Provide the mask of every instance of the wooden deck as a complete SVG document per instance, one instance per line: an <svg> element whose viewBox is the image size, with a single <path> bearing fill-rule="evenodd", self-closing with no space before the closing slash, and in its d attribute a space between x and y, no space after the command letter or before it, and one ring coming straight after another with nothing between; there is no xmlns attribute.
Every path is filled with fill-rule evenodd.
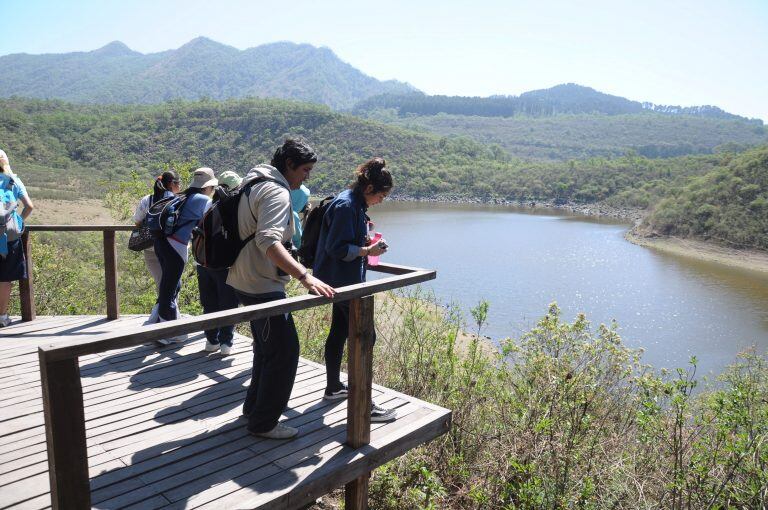
<svg viewBox="0 0 768 510"><path fill-rule="evenodd" d="M307 503L359 477L399 455L448 431L451 411L375 385L373 389L374 401L386 407L398 407L398 420L388 424L371 424L371 443L356 450L345 444L347 411L345 401L328 402L321 399L325 383L324 366L301 359L289 406L284 415L287 424L300 428L300 437L290 441L265 440L248 435L240 409L249 380L252 359L251 340L238 335L232 356L205 353L203 335L196 335L185 343L163 347L148 345L83 356L79 360L82 380L92 507L102 509L131 508L293 508ZM114 321L92 316L42 317L0 329L0 508L39 509L51 507L44 421L37 346L108 333L140 324L144 317L126 316Z"/></svg>

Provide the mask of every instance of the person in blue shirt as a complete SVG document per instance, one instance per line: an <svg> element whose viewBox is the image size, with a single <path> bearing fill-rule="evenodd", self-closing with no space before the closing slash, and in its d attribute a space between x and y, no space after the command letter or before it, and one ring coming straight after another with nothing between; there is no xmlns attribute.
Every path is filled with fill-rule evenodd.
<svg viewBox="0 0 768 510"><path fill-rule="evenodd" d="M181 278L184 267L188 259L188 244L191 238L192 231L211 204L211 196L218 181L210 168L200 168L194 171L193 180L188 189L183 192L187 197L178 219L178 226L173 234L169 236L161 236L155 240L154 248L162 270L157 299L159 322L176 319L178 315L176 300L181 287ZM168 343L167 340L160 343Z"/></svg>
<svg viewBox="0 0 768 510"><path fill-rule="evenodd" d="M392 189L393 183L390 172L385 168L386 163L383 158L373 158L357 168L355 182L346 190L339 194L329 205L324 215L314 261L313 272L315 276L335 288L364 282L366 275L366 256L378 256L386 251L386 243L382 240L369 245L367 209L382 202ZM327 382L324 399L331 400L347 398L348 393L347 387L340 379L340 370L344 347L348 337L350 308L349 301L333 303L331 327L325 343L325 354ZM396 419L396 410L385 409L373 404L371 415L371 422L384 422Z"/></svg>
<svg viewBox="0 0 768 510"><path fill-rule="evenodd" d="M8 326L10 322L8 315L8 310L12 285L15 281L27 278L27 268L22 244L20 236L24 226L24 221L30 214L34 207L21 180L12 172L7 154L0 149L0 216L0 282L0 327ZM24 206L20 214L18 211L18 201Z"/></svg>
<svg viewBox="0 0 768 510"><path fill-rule="evenodd" d="M299 214L306 211L310 195L310 191L303 183L298 189L292 190L290 192L291 203L294 221L294 234L292 238L292 244L297 250L301 245L301 241L303 232L301 219Z"/></svg>

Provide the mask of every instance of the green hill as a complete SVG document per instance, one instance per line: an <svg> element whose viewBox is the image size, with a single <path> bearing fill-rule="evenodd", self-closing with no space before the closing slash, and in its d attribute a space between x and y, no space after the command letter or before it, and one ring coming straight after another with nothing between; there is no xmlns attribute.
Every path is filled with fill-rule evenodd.
<svg viewBox="0 0 768 510"><path fill-rule="evenodd" d="M546 200L561 203L606 203L613 206L652 207L662 201L653 221L657 227L665 217L668 224L692 225L706 213L715 218L715 211L701 211L693 205L707 203L703 194L716 192L714 206L724 210L738 206L739 215L764 213L763 205L768 194L764 166L750 172L737 170L768 150L746 152L738 158L732 153L652 159L633 154L617 158L593 158L563 162L514 159L497 147L479 144L465 138L450 138L407 130L340 113L323 106L281 100L179 101L157 105L81 105L50 101L10 99L0 101L0 141L27 184L58 199L68 192L73 196L98 194L98 187L136 172L148 178L164 163L193 160L218 170L235 170L242 174L257 163L268 161L274 148L287 136L304 136L321 155L310 185L316 194L340 191L350 180L354 167L374 155L386 157L396 179L395 196L446 200L511 201ZM754 221L725 221L733 236L750 235L767 224L759 217ZM676 232L685 235L702 235L698 228ZM691 206L682 206L681 197L690 197ZM728 186L722 184L721 172L726 172Z"/></svg>
<svg viewBox="0 0 768 510"><path fill-rule="evenodd" d="M78 102L109 103L156 103L174 99L272 97L303 100L340 108L349 107L369 96L387 93L403 93L413 91L412 86L394 81L380 81L366 75L338 58L330 49L286 42L268 44L241 51L200 36L177 49L145 55L131 50L121 42L114 42L95 51L40 55L14 54L0 57L0 97L18 96L40 98L55 98Z"/></svg>
<svg viewBox="0 0 768 510"><path fill-rule="evenodd" d="M755 248L768 250L768 147L763 147L731 158L707 174L692 179L683 186L673 190L658 205L645 223L653 232L682 237L692 237L742 248Z"/></svg>
<svg viewBox="0 0 768 510"><path fill-rule="evenodd" d="M539 117L522 116L506 117L489 117L450 115L412 116L400 117L386 111L370 114L371 118L409 129L416 129L446 136L466 136L482 143L497 144L514 157L530 159L561 160L595 157L619 157L631 151L650 158L669 157L691 154L711 154L726 144L730 149L749 146L768 142L768 129L759 124L741 119L721 119L680 115L663 115L650 112L617 115L595 114L567 114Z"/></svg>
<svg viewBox="0 0 768 510"><path fill-rule="evenodd" d="M497 144L515 158L561 160L595 157L618 157L631 151L650 158L669 157L691 154L710 154L723 145L746 147L768 142L768 132L760 119L749 119L728 113L714 106L685 107L642 103L574 84L564 84L515 96L469 97L447 96L430 96L420 93L375 95L358 103L353 110L355 114L411 129L416 129L448 136L465 136L486 144Z"/></svg>
<svg viewBox="0 0 768 510"><path fill-rule="evenodd" d="M686 107L666 105L658 105L648 102L633 101L625 98L600 92L592 88L572 83L567 83L544 89L526 92L518 96L504 96L476 97L429 95L416 91L403 94L390 93L371 97L361 101L355 106L354 112L361 113L384 109L394 109L400 116L446 114L491 117L508 117L518 115L538 117L566 114L593 114L618 115L651 112L668 115L685 115L699 117L750 121L762 125L762 121L755 119L750 120L724 111L716 106L698 106Z"/></svg>

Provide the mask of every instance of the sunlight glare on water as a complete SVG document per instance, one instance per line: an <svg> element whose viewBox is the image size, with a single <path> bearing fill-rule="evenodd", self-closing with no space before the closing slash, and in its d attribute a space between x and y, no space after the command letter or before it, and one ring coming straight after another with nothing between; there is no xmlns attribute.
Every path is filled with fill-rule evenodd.
<svg viewBox="0 0 768 510"><path fill-rule="evenodd" d="M489 324L483 333L495 339L519 336L545 314L549 303L556 301L569 321L582 311L593 324L616 322L627 345L646 348L645 361L659 367L683 367L694 354L699 360L700 371L716 373L734 360L737 353L754 344L763 353L768 345L768 276L658 252L629 243L622 237L628 226L614 221L578 218L555 211L533 211L493 206L389 202L368 211L391 247L382 261L438 269L438 279L428 284L442 303L457 302L467 318L469 309L483 299L490 301Z"/></svg>

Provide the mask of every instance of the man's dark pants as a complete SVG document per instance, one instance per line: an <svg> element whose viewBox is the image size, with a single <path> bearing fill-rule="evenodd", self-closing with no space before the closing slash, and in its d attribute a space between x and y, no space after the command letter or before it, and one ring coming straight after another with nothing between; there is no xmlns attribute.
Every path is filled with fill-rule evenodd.
<svg viewBox="0 0 768 510"><path fill-rule="evenodd" d="M205 314L236 308L238 307L238 299L235 290L226 283L228 269L218 270L211 270L197 264L197 276L199 288L200 300ZM235 326L231 325L205 330L206 339L211 343L232 346Z"/></svg>
<svg viewBox="0 0 768 510"><path fill-rule="evenodd" d="M282 314L265 319L250 321L251 330L254 340L253 348L254 354L251 382L248 390L242 412L248 419L248 430L257 433L269 431L276 426L289 401L297 370L299 355L299 342L293 318L290 314ZM264 303L285 298L285 293L276 293L253 295L236 292L241 304L245 306Z"/></svg>

